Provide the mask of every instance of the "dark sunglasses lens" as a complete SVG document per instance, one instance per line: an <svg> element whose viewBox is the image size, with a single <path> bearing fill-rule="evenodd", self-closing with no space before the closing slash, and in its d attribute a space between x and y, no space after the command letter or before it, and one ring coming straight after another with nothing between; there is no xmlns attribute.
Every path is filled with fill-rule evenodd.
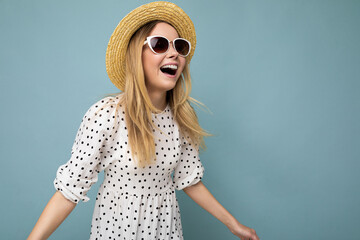
<svg viewBox="0 0 360 240"><path fill-rule="evenodd" d="M179 54L186 56L189 52L190 50L190 46L188 42L184 40L180 39L177 39L175 42L175 47Z"/></svg>
<svg viewBox="0 0 360 240"><path fill-rule="evenodd" d="M154 37L150 40L150 44L153 50L157 53L163 53L167 51L168 47L168 42L165 38L161 37Z"/></svg>

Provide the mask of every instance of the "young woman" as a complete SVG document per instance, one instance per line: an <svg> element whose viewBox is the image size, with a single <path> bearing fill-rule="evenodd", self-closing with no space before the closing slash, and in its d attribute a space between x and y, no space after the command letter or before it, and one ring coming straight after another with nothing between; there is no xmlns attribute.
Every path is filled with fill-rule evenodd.
<svg viewBox="0 0 360 240"><path fill-rule="evenodd" d="M189 96L191 85L189 64L195 49L196 37L192 21L177 5L167 2L154 2L139 7L132 11L119 23L110 39L106 56L107 71L111 80L122 92L113 96L107 96L93 104L86 113L83 118L75 139L70 160L58 169L54 183L57 191L45 208L28 239L47 239L80 201L86 202L90 199L86 195L91 186L98 180L98 173L104 170L104 178L97 195L92 221L90 239L183 239L180 211L174 189L183 191L202 207L226 225L230 231L241 239L259 239L254 230L241 224L214 198L201 181L204 173L204 168L199 157L199 147L206 148L203 137L212 135L204 131L199 125L196 114L189 101L198 102Z"/></svg>

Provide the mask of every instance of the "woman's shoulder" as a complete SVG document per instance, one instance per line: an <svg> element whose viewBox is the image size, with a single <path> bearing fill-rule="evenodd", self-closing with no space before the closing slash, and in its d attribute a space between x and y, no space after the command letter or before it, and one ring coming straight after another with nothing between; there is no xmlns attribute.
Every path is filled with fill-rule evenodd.
<svg viewBox="0 0 360 240"><path fill-rule="evenodd" d="M122 97L123 97L123 93L121 93L114 95L110 95L103 97L96 101L93 105L97 105L96 104L99 106L100 105L108 106L106 105L118 104Z"/></svg>
<svg viewBox="0 0 360 240"><path fill-rule="evenodd" d="M114 118L115 114L116 114L118 118L124 114L124 110L122 105L120 102L122 95L122 93L121 93L114 96L109 96L103 97L99 99L92 103L90 107L88 109L85 115L90 118L105 119L110 119Z"/></svg>
<svg viewBox="0 0 360 240"><path fill-rule="evenodd" d="M90 108L96 108L100 107L105 108L111 108L111 106L115 106L119 104L123 95L121 92L120 94L108 96L102 97L94 102L91 106ZM121 107L121 104L120 105Z"/></svg>

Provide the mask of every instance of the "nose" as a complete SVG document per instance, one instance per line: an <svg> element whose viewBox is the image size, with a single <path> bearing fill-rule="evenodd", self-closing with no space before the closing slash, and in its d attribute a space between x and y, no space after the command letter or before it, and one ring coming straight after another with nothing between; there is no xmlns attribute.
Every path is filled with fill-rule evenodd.
<svg viewBox="0 0 360 240"><path fill-rule="evenodd" d="M179 54L176 50L174 46L173 40L170 44L169 48L168 53L167 53L169 57L174 57L176 58Z"/></svg>

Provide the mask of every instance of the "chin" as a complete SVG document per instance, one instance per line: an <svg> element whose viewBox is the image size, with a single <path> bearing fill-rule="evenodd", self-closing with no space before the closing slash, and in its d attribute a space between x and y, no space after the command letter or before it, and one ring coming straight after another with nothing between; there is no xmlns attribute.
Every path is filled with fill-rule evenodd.
<svg viewBox="0 0 360 240"><path fill-rule="evenodd" d="M167 84L165 84L161 86L158 87L164 90L164 91L168 91L173 89L176 85L176 81L175 83Z"/></svg>
<svg viewBox="0 0 360 240"><path fill-rule="evenodd" d="M163 89L166 91L170 91L171 90L176 86L174 84L173 86L169 86Z"/></svg>

